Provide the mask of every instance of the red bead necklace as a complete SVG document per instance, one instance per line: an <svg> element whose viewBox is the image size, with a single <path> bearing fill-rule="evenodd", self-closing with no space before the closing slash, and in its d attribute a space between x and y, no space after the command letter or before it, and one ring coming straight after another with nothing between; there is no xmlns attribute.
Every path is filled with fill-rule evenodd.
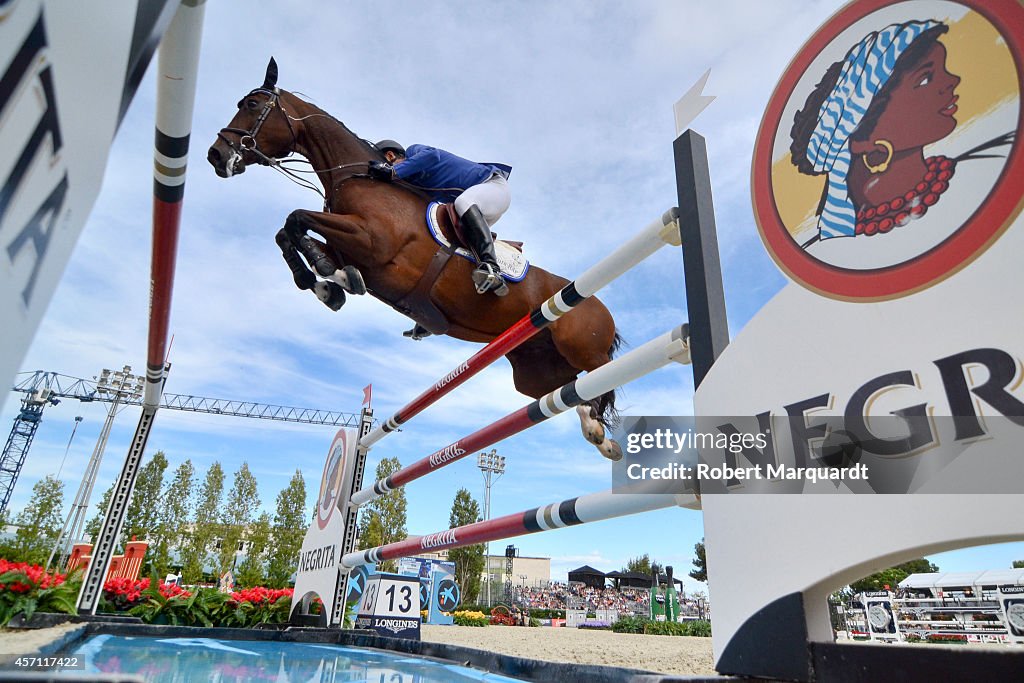
<svg viewBox="0 0 1024 683"><path fill-rule="evenodd" d="M926 158L927 171L922 180L904 194L877 205L860 208L857 214L856 235L872 235L890 232L893 228L902 226L925 215L929 207L937 203L942 193L948 189L950 179L955 173L956 161L942 155Z"/></svg>

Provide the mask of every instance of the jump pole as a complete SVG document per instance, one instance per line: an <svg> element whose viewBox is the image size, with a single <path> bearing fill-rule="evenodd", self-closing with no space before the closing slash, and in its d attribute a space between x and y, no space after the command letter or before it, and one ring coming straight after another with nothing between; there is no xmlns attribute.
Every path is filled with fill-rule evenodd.
<svg viewBox="0 0 1024 683"><path fill-rule="evenodd" d="M351 496L351 504L361 506L393 490L463 458L467 455L513 435L638 378L650 373L674 360L683 363L690 363L689 326L684 324L661 335L630 352L594 370L487 426L396 472Z"/></svg>
<svg viewBox="0 0 1024 683"><path fill-rule="evenodd" d="M155 131L153 233L151 265L150 304L146 383L139 422L111 497L76 604L79 615L92 615L96 613L108 569L121 533L151 429L159 406L167 371L166 354L177 247L183 200L189 140L191 132L202 30L205 8L203 3L181 2L160 44Z"/></svg>
<svg viewBox="0 0 1024 683"><path fill-rule="evenodd" d="M616 493L612 489L561 501L500 517L364 550L348 553L342 556L340 564L347 571L366 564L416 555L425 551L436 551L521 536L529 534L652 511L678 505L693 509L699 508L699 502L693 494L641 493Z"/></svg>
<svg viewBox="0 0 1024 683"><path fill-rule="evenodd" d="M361 446L369 448L389 433L396 431L399 427L495 361L517 347L583 302L609 283L637 265L667 244L681 246L678 208L672 208L598 263L579 276L529 314L520 320L393 415L360 441Z"/></svg>

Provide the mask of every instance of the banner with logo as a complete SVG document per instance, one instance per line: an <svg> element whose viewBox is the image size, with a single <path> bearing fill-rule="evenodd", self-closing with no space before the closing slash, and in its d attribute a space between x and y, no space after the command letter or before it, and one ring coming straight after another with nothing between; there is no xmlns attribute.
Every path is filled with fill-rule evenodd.
<svg viewBox="0 0 1024 683"><path fill-rule="evenodd" d="M180 3L174 0L115 0L100 3L29 0L0 3L0 148L6 150L0 161L0 320L4 321L4 333L0 338L0 381L11 386L98 194L112 140L155 49ZM149 183L139 188L141 192L150 192Z"/></svg>
<svg viewBox="0 0 1024 683"><path fill-rule="evenodd" d="M894 474L888 489L913 495L849 496L878 489L873 480L817 481L812 489L839 495L733 495L808 489L807 482L745 480L726 471L702 496L710 591L714 605L716 670L790 678L808 670L806 642L833 640L825 602L830 590L903 560L974 544L1024 539L1024 460L1018 456L1024 432L1024 321L1016 298L1024 283L1019 261L1024 249L1024 150L1022 146L1021 76L1024 72L1024 6L1014 0L859 0L844 6L798 49L767 103L753 153L751 176L755 219L767 252L791 282L758 312L719 357L694 396L697 431L757 433L774 417L786 420L783 432L762 445L699 452L712 465L744 468L773 465L816 467L829 464L822 445L852 423L872 434L885 424L903 427L902 435L887 431L868 456ZM780 555L805 558L785 571L762 571L751 584L748 567ZM886 533L851 534L852 526ZM757 651L769 639L781 646Z"/></svg>
<svg viewBox="0 0 1024 683"><path fill-rule="evenodd" d="M335 596L338 589L339 573L345 527L345 510L347 503L343 496L344 483L351 480L355 460L357 436L354 429L341 429L337 433L330 447L321 476L315 516L304 538L299 557L291 610L294 616L297 608L307 608L313 596L319 597L323 604L324 623L332 623Z"/></svg>

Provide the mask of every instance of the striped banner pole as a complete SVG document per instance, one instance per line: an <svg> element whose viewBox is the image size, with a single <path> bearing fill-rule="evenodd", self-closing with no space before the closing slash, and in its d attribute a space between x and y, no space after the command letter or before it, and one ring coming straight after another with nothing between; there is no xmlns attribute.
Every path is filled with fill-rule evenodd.
<svg viewBox="0 0 1024 683"><path fill-rule="evenodd" d="M416 555L428 551L437 551L521 536L539 532L678 506L694 509L699 509L699 502L693 494L647 493L620 493L609 490L578 497L489 520L479 522L364 550L352 552L342 556L340 565L348 569L367 564Z"/></svg>
<svg viewBox="0 0 1024 683"><path fill-rule="evenodd" d="M495 361L517 347L573 309L585 300L667 244L680 246L678 217L679 209L673 208L654 221L628 241L516 323L401 409L361 440L360 445L368 448L431 405Z"/></svg>
<svg viewBox="0 0 1024 683"><path fill-rule="evenodd" d="M684 324L667 332L632 351L592 371L518 410L420 460L353 494L350 500L356 506L363 505L397 488L461 459L467 455L504 439L647 374L673 361L689 364L689 326Z"/></svg>

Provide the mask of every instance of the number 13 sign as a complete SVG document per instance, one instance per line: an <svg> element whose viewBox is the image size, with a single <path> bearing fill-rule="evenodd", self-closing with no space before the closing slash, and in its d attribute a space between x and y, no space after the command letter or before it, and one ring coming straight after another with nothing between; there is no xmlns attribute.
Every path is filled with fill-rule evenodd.
<svg viewBox="0 0 1024 683"><path fill-rule="evenodd" d="M420 636L420 599L418 578L388 574L373 574L368 579L357 610L356 628L369 628L386 637L410 638L418 640Z"/></svg>

